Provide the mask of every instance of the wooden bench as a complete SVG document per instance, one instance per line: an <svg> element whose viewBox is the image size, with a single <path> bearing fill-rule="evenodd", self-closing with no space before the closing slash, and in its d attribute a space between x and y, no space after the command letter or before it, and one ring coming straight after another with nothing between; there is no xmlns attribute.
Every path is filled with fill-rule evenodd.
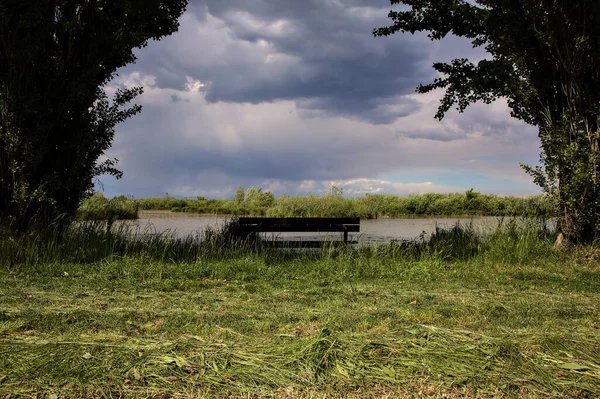
<svg viewBox="0 0 600 399"><path fill-rule="evenodd" d="M343 243L348 244L348 232L360 232L360 218L322 218L302 217L280 218L258 217L240 217L238 220L239 224L238 228L239 232L242 237L247 237L252 234L261 233L305 232L339 232L343 233ZM304 241L300 242L287 240L281 242L293 245L297 244L300 246L307 247L311 246L311 241ZM313 241L312 244L321 244L321 241Z"/></svg>

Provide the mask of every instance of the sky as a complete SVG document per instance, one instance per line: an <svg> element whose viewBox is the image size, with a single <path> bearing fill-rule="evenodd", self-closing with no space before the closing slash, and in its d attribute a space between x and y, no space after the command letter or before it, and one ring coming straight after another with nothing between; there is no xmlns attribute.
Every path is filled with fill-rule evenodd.
<svg viewBox="0 0 600 399"><path fill-rule="evenodd" d="M432 82L437 76L431 64L461 57L476 61L487 55L463 39L449 37L441 41L430 41L425 34L404 34L375 38L372 34L373 28L389 25L390 0L191 0L178 32L136 51L137 62L120 70L117 77L105 88L109 94L119 87L143 85L145 92L134 101L143 106L142 113L117 126L114 142L106 156L117 158L124 177L119 180L101 175L96 187L108 196L127 195L137 198L155 196L232 198L237 187L259 186L274 193L291 195L324 194L332 184L342 188L345 196L379 193L405 195L432 192L463 192L471 188L488 194L523 196L541 192L518 163L538 164L540 145L536 129L510 117L506 101L473 105L464 112L450 111L441 122L433 119L443 92L416 94L415 87Z"/></svg>

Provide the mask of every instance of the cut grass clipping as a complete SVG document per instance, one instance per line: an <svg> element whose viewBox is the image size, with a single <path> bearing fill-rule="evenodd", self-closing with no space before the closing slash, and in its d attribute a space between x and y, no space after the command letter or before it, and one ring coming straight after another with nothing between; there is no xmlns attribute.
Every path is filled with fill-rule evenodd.
<svg viewBox="0 0 600 399"><path fill-rule="evenodd" d="M538 396L571 395L584 394L588 397L600 397L599 342L583 337L561 337L557 335L529 336L525 339L490 337L470 332L415 325L408 329L381 335L375 340L324 328L308 338L280 335L265 339L209 339L191 336L172 341L142 342L94 341L11 340L0 343L1 366L8 374L3 376L2 391L24 394L32 394L41 390L76 396L176 392L192 394L211 391L270 396L275 392L325 391L339 395L378 386L395 387L421 380L424 385L432 384L448 388L465 388L466 392L502 396L516 394Z"/></svg>

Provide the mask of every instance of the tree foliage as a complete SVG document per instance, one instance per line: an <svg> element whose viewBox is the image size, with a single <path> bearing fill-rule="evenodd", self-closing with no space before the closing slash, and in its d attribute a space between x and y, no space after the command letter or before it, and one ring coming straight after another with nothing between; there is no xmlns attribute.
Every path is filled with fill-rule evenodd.
<svg viewBox="0 0 600 399"><path fill-rule="evenodd" d="M117 69L136 61L132 49L145 47L150 39L159 39L178 30L178 19L185 10L188 0L1 0L0 5L0 219L8 220L14 228L26 229L36 222L45 223L59 215L73 215L82 199L93 188L93 177L107 173L120 177L120 172L115 168L116 160L109 159L99 162L112 142L115 126L142 110L138 105L127 106L143 90L139 88L119 88L110 101L104 86L114 78Z"/></svg>
<svg viewBox="0 0 600 399"><path fill-rule="evenodd" d="M243 186L239 186L236 190L234 197L236 203L238 204L242 204L245 198L245 189Z"/></svg>
<svg viewBox="0 0 600 399"><path fill-rule="evenodd" d="M450 34L470 39L474 47L483 47L490 56L475 63L463 58L446 63L435 63L432 67L442 75L432 83L419 86L416 91L424 93L437 89L446 90L436 116L439 120L454 106L460 111L478 101L489 103L499 98L506 98L513 117L537 126L541 140L541 167L525 167L542 189L554 197L560 210L560 225L564 234L573 241L592 241L597 234L600 211L600 134L600 3L596 0L391 0L391 4L403 4L404 9L388 13L393 25L373 30L376 36L386 36L399 32L427 32L431 40L439 40Z"/></svg>

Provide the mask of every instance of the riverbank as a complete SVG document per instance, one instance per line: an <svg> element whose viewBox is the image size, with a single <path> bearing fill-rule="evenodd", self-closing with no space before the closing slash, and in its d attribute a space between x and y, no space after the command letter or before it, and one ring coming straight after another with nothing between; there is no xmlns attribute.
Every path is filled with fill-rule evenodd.
<svg viewBox="0 0 600 399"><path fill-rule="evenodd" d="M279 397L283 398L474 397L600 397L600 265L596 248L553 249L551 235L517 226L480 239L461 228L434 235L431 243L407 246L392 243L369 248L349 248L313 253L289 253L234 244L218 233L205 245L151 239L140 243L125 243L103 232L71 235L46 245L29 237L16 237L17 242L0 241L0 395L75 397Z"/></svg>
<svg viewBox="0 0 600 399"><path fill-rule="evenodd" d="M108 200L101 193L97 193L82 204L79 214L81 219L104 220L108 217L123 215L127 218L135 218L138 210L171 211L175 213L201 214L215 216L240 216L244 215L278 217L359 217L363 219L372 219L410 217L462 217L467 216L552 217L556 213L551 199L541 195L523 198L513 197L502 197L475 192L471 190L464 193L442 194L429 193L402 197L396 195L370 194L358 197L345 198L339 193L331 193L322 196L312 195L302 197L283 195L277 198L271 193L260 188L250 187L232 199L207 199L200 197L195 199L166 197L156 198L129 199L123 196Z"/></svg>

